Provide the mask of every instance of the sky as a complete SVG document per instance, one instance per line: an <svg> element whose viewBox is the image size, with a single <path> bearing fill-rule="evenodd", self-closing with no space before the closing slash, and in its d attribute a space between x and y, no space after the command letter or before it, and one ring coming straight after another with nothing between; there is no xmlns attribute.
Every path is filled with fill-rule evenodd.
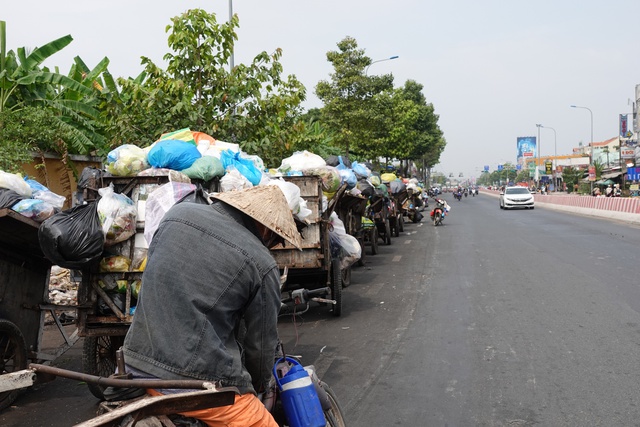
<svg viewBox="0 0 640 427"><path fill-rule="evenodd" d="M393 74L396 88L413 79L424 86L423 94L434 107L447 144L435 171L474 178L488 165L491 171L504 162L516 163L516 140L522 136L539 136L540 156L570 154L573 148L591 141L591 124L595 143L618 136L619 114L628 114L630 124L636 85L640 83L640 30L636 24L640 14L639 0L456 0L384 0L232 0L112 0L108 2L67 0L62 2L34 0L2 4L0 18L7 22L7 49L34 48L70 33L75 41L44 63L66 73L77 55L91 68L106 56L110 59L109 69L114 76L136 76L142 69L139 58L145 55L161 66L163 55L168 52L166 27L171 18L196 7L216 14L219 22L228 21L230 5L240 24L234 56L234 64L249 63L258 53L282 48L284 74L293 74L306 86L308 95L304 108L322 107L314 88L320 80L329 80L333 70L325 53L337 50L337 43L350 35L373 61L395 56L399 58L374 63L367 74Z"/></svg>

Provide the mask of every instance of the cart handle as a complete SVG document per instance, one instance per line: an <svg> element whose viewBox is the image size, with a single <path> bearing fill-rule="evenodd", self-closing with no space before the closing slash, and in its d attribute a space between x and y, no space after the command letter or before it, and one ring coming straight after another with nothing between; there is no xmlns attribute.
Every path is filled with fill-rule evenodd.
<svg viewBox="0 0 640 427"><path fill-rule="evenodd" d="M40 378L37 379L48 379L49 376L61 377L69 379L92 383L107 387L134 388L138 388L169 389L173 388L180 389L216 389L222 391L230 388L219 388L214 382L197 380L153 380L131 379L120 379L96 376L45 365L31 363L28 368Z"/></svg>

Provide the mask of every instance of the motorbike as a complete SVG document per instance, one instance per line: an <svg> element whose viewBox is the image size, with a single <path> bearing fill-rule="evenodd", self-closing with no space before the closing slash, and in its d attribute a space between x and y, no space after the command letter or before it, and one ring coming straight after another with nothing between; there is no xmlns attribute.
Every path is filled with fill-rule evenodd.
<svg viewBox="0 0 640 427"><path fill-rule="evenodd" d="M435 227L441 224L446 214L446 209L444 204L439 201L436 201L436 205L432 211L431 212L431 218Z"/></svg>
<svg viewBox="0 0 640 427"><path fill-rule="evenodd" d="M458 200L459 201L461 200L462 196L463 195L459 192L455 192L454 194L454 198Z"/></svg>

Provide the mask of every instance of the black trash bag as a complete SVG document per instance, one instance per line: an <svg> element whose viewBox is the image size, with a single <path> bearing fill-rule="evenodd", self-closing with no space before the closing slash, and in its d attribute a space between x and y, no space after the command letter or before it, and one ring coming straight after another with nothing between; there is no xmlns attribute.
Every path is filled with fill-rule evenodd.
<svg viewBox="0 0 640 427"><path fill-rule="evenodd" d="M183 197L183 198L176 202L176 204L184 202L209 205L211 203L206 196L204 192L203 186L199 183L198 183L195 190L188 194Z"/></svg>
<svg viewBox="0 0 640 427"><path fill-rule="evenodd" d="M0 208L10 208L20 201L25 198L13 190L7 189L0 189Z"/></svg>
<svg viewBox="0 0 640 427"><path fill-rule="evenodd" d="M365 179L361 180L358 180L356 187L361 193L362 195L366 197L370 197L374 194L374 190L375 190L371 183Z"/></svg>
<svg viewBox="0 0 640 427"><path fill-rule="evenodd" d="M335 167L339 165L339 157L334 155L329 155L325 160L327 165Z"/></svg>
<svg viewBox="0 0 640 427"><path fill-rule="evenodd" d="M342 163L345 167L350 168L351 168L351 163L348 157L346 156L341 156L329 155L325 160L325 161L328 166L332 166L336 167L340 165Z"/></svg>
<svg viewBox="0 0 640 427"><path fill-rule="evenodd" d="M89 167L85 167L81 173L77 183L76 200L76 204L84 204L84 189L94 190L97 195L98 188L102 187L101 186L101 180L103 175L103 171L92 166L87 166ZM89 196L88 198L90 201L91 199Z"/></svg>
<svg viewBox="0 0 640 427"><path fill-rule="evenodd" d="M97 183L102 177L103 171L92 166L88 166L83 169L77 183L77 189L94 188L98 188Z"/></svg>
<svg viewBox="0 0 640 427"><path fill-rule="evenodd" d="M104 248L105 236L99 219L96 202L88 204L76 206L72 208L55 214L44 221L39 228L38 235L40 246L46 258L54 264L64 268L75 269L82 269L91 265L100 260Z"/></svg>

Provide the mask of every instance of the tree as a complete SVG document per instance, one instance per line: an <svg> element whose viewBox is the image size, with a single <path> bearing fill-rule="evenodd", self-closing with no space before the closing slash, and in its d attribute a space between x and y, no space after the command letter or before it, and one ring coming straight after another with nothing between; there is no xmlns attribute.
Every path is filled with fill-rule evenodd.
<svg viewBox="0 0 640 427"><path fill-rule="evenodd" d="M380 134L381 122L385 117L381 114L386 110L383 99L375 103L372 98L386 90L391 90L393 86L393 75L367 76L364 71L372 63L371 59L364 54L364 50L358 48L356 40L351 37L346 37L337 44L338 50L327 52L327 59L332 65L334 69L330 81L320 81L316 86L316 94L323 103L322 114L323 123L335 133L334 142L348 157L351 151L361 155L370 153L373 145L382 138Z"/></svg>
<svg viewBox="0 0 640 427"><path fill-rule="evenodd" d="M146 57L141 58L146 72L135 79L118 79L117 83L121 86L118 96L113 96L105 102L105 112L111 119L107 126L108 135L113 145L127 143L146 146L168 131L187 127L210 134L218 139L239 143L243 150L260 156L266 164L273 164L292 151L292 141L296 141L304 131L304 126L300 124L301 104L306 95L304 86L293 76L284 77L281 63L282 51L277 49L271 54L260 52L249 65L238 64L230 71L226 70L237 36L238 19L236 15L228 22L218 25L215 15L200 9L193 9L173 18L167 28L170 52L163 57L168 63L167 69L163 70Z"/></svg>
<svg viewBox="0 0 640 427"><path fill-rule="evenodd" d="M567 186L567 190L570 194L573 191L574 185L578 184L582 178L584 174L584 170L579 168L575 168L570 166L565 166L562 171L562 177Z"/></svg>
<svg viewBox="0 0 640 427"><path fill-rule="evenodd" d="M93 85L95 76L67 76L40 66L44 61L67 46L73 39L68 35L50 42L29 52L25 47L7 51L6 46L6 23L0 20L0 149L3 167L7 169L16 170L16 165L31 160L31 152L56 152L66 158L69 153L87 154L98 146L102 139L100 133L96 132L98 112L86 102L87 97L95 97L98 91Z"/></svg>
<svg viewBox="0 0 640 427"><path fill-rule="evenodd" d="M409 161L424 160L425 167L429 168L439 162L439 158L446 145L442 132L438 125L438 117L434 112L434 106L427 102L422 92L424 86L414 81L409 79L402 88L393 91L393 109L388 140L386 142L394 157L409 163Z"/></svg>

